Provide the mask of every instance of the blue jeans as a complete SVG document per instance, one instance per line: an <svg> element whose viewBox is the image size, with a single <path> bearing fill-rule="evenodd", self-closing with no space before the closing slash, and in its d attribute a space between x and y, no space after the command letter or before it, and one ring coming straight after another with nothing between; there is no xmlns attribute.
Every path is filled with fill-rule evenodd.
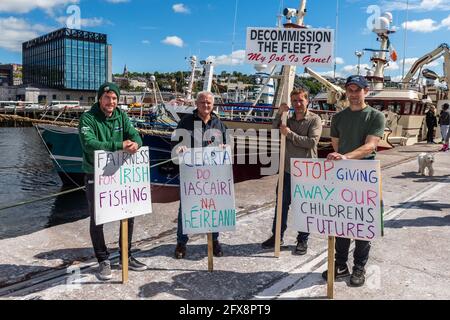
<svg viewBox="0 0 450 320"><path fill-rule="evenodd" d="M282 204L281 235L281 240L283 239L284 233L287 228L287 221L289 208L291 204L291 180L290 173L284 172L284 181L283 185L284 185L282 197ZM276 224L276 220L278 200L278 186L277 184L276 193L276 204L274 217L273 221L272 232L275 236ZM307 242L309 237L309 233L298 232L297 241Z"/></svg>
<svg viewBox="0 0 450 320"><path fill-rule="evenodd" d="M184 234L183 235L182 222L182 217L181 204L181 200L178 212L178 218L177 237L177 243L179 243L185 245L186 245L189 239L188 235ZM212 233L213 239L213 241L217 241L219 236L219 233Z"/></svg>

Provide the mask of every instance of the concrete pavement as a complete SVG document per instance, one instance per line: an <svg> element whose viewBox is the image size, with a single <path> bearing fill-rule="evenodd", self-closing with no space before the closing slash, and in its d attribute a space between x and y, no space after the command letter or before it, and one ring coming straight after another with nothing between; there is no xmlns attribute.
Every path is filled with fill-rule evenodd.
<svg viewBox="0 0 450 320"><path fill-rule="evenodd" d="M202 235L192 237L188 245L188 257L183 260L174 260L176 218L178 203L155 205L153 215L139 217L136 222L135 240L136 256L150 267L148 271L138 273L130 271L130 281L125 285L120 284L121 270L113 269L113 281L101 282L95 276L96 267L88 233L88 219L47 229L25 236L0 241L4 253L0 259L0 297L8 299L197 299L203 300L228 299L278 299L325 298L326 285L319 275L326 268L327 248L326 239L312 235L309 244L308 255L295 257L291 252L295 244L295 231L288 227L280 258L274 258L273 252L261 250L260 243L270 235L274 209L276 176L236 184L236 202L239 212L236 232L221 234L225 256L214 260L214 273L207 272L206 236ZM439 146L420 144L415 146L401 147L379 154L383 169L383 196L385 203L385 236L373 242L367 270L367 284L360 288L350 288L347 281L336 282L335 299L450 299L450 274L446 267L450 259L450 249L447 244L450 234L450 201L447 190L450 186L450 153L437 153L434 178L418 176L416 155L421 151L437 151ZM113 248L118 235L118 223L105 226L107 240Z"/></svg>

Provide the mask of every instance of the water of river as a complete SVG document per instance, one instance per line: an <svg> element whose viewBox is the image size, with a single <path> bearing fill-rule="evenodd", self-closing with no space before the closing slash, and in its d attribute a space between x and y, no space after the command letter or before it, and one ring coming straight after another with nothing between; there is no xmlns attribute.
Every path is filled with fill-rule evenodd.
<svg viewBox="0 0 450 320"><path fill-rule="evenodd" d="M59 177L54 168L49 155L35 128L31 127L28 128L0 128L0 208L21 202L43 197L52 194L57 193L64 190ZM53 226L82 219L88 216L86 199L83 190L45 200L0 211L0 239L11 238L35 232Z"/></svg>

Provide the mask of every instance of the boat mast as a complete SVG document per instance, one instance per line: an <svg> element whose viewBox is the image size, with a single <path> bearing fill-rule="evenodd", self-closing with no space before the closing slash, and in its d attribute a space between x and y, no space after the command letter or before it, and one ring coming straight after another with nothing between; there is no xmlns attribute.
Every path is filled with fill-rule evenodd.
<svg viewBox="0 0 450 320"><path fill-rule="evenodd" d="M199 63L203 64L205 76L204 79L203 91L206 91L211 92L213 78L214 66L212 61L206 61L204 62L202 61Z"/></svg>
<svg viewBox="0 0 450 320"><path fill-rule="evenodd" d="M191 74L187 90L187 97L186 95L187 100L191 100L192 98L193 88L195 77L196 65L197 61L197 57L195 56L191 56L190 59L191 70Z"/></svg>
<svg viewBox="0 0 450 320"><path fill-rule="evenodd" d="M282 75L281 80L278 87L276 96L274 100L274 106L277 107L282 103L290 103L290 92L293 90L296 72L296 66L283 66L282 71ZM306 14L306 0L301 0L300 3L299 8L297 12L297 20L295 24L300 27L304 27L304 17Z"/></svg>
<svg viewBox="0 0 450 320"><path fill-rule="evenodd" d="M381 17L377 18L374 22L374 27L373 32L376 33L380 42L380 50L370 50L375 51L371 59L375 67L372 75L366 77L373 82L373 90L382 90L384 87L384 73L385 67L388 62L387 58L387 54L389 51L389 34L396 32L390 29L390 24L392 21L392 14L386 11Z"/></svg>

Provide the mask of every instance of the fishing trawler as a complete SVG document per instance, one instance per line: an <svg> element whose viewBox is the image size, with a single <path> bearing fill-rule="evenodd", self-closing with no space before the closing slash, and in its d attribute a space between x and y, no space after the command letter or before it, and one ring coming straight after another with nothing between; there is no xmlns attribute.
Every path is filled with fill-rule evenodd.
<svg viewBox="0 0 450 320"><path fill-rule="evenodd" d="M69 124L62 123L36 124L37 129L52 159L58 173L64 183L76 184L81 185L83 181L81 144L79 140L76 122ZM144 145L149 146L152 162L151 171L152 199L156 202L166 202L176 200L179 194L178 189L179 182L178 175L178 168L171 161L171 127L164 131L156 130L140 130ZM229 128L253 129L266 128L271 128L271 118L274 113L274 109L270 104L261 109L256 103L249 106L240 104L236 105L224 104L217 106L216 112L226 123ZM248 139L245 148L235 153L235 157L243 155L238 153L243 151L245 156L252 157L249 153L255 151L260 154L264 147L266 153L278 154L279 137L268 137L262 144L258 144L258 139L254 137L246 137L247 133L243 130L238 132L234 137L235 141L241 138ZM242 165L237 163L233 167L236 182L252 178L257 178L261 177L260 163L253 164L249 158ZM281 88L293 88L295 72L291 72L295 67L283 67L284 75L277 87L277 93L273 103L278 106L281 101L288 101L289 96L288 91ZM177 106L164 104L163 108L155 108L167 115L171 115L175 121L179 120L180 113L193 112L184 106ZM303 25L303 18L306 12L306 1L302 0L299 5L297 24ZM269 96L273 94L265 89L273 82L269 78L261 89L260 94ZM205 90L210 91L212 79L212 65L211 72L207 72L211 77L207 78ZM261 111L268 116L256 122L256 118L261 117ZM275 144L268 142L275 140Z"/></svg>
<svg viewBox="0 0 450 320"><path fill-rule="evenodd" d="M259 96L252 104L234 103L217 103L215 111L230 129L235 129L232 142L245 141L244 148L235 151L235 157L242 156L246 157L244 163L235 163L233 169L237 181L261 177L261 168L265 165L258 158L256 163L249 161L251 154L259 154L270 155L279 153L279 133L275 136L268 135L263 140L259 135L264 128L270 133L273 118L278 106L283 102L289 101L289 95L294 85L296 66L283 66L279 75L272 77L275 73L275 68L267 69L261 66L259 71L265 73L264 86L261 87L260 94L270 97L272 93L270 87L275 88L273 78L277 80L276 90L273 94L273 104L261 105ZM140 130L144 145L149 146L152 161L151 180L155 202L164 202L178 198L178 168L170 161L171 155L171 139L172 127L155 130L156 122L144 130ZM51 155L61 179L65 182L74 182L82 183L81 158L81 148L76 128L50 124L42 124L37 127ZM373 57L374 71L368 78L371 83L371 91L367 101L385 101L381 98L389 92L390 102L383 102L383 106L387 106L392 113L396 111L405 113L409 107L410 121L416 113L423 121L424 106L430 101L424 96L411 89L403 89L399 91L409 100L403 100L393 94L394 90L385 88L383 72L387 62L386 55L388 48L388 35L392 32L389 28L389 24L384 23L384 28L375 31L381 42L381 49L376 52ZM324 125L324 130L319 148L319 156L325 156L331 149L329 134L329 125L333 114L337 111L337 107L345 107L345 93L343 89L323 80L329 92L318 95L313 101L312 111L321 115ZM189 113L196 108L192 105L165 104L156 108L168 115L176 122L185 113ZM303 20L306 13L306 0L301 0L297 15L296 26L303 26ZM389 136L394 132L389 128L379 148L392 148ZM211 64L204 86L204 90L211 91L212 69ZM411 134L413 128L404 125L401 131ZM336 104L331 104L328 98L332 92ZM252 128L256 135L249 134ZM287 24L292 28L292 22ZM417 93L417 98L412 97ZM142 125L146 122L141 123L136 125ZM371 104L376 107L375 103Z"/></svg>
<svg viewBox="0 0 450 320"><path fill-rule="evenodd" d="M395 32L389 28L392 21L392 13L385 13L374 25L378 26L372 31L377 35L377 40L381 43L379 50L365 49L374 53L371 58L372 68L368 70L366 77L370 85L369 92L365 99L367 104L383 112L386 117L386 134L379 146L381 150L393 147L394 144L411 145L421 141L425 135L426 126L425 121L425 114L431 104L439 106L443 104L448 96L441 95L434 101L430 98L429 89L419 83L419 78L413 79L416 73L426 65L444 56L444 76L440 77L426 69L421 73L424 77L435 80L437 79L448 84L450 75L450 53L448 44L442 44L431 52L416 60L407 74L400 83L389 83L384 75L385 69L389 62L387 55L390 51L390 44L389 35ZM327 87L327 92L319 93L313 100L314 107L323 118L325 123L324 130L329 132L329 128L333 114L340 109L345 106L345 90L331 83L310 69L304 71L309 74ZM390 57L395 61L395 54Z"/></svg>

